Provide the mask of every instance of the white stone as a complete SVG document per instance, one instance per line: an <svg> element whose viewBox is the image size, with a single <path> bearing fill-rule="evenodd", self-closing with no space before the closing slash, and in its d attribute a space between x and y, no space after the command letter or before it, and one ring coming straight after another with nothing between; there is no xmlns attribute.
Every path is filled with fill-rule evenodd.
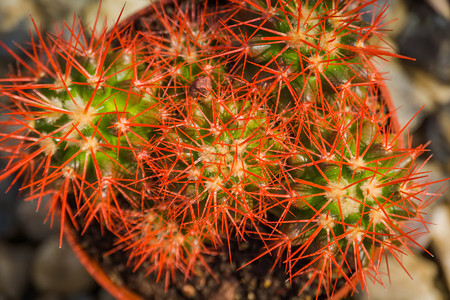
<svg viewBox="0 0 450 300"><path fill-rule="evenodd" d="M450 286L450 232L450 208L446 205L438 205L434 210L432 216L432 222L435 224L431 226L431 235L433 242L436 257L441 265L444 272L447 281L447 285Z"/></svg>
<svg viewBox="0 0 450 300"><path fill-rule="evenodd" d="M450 20L450 2L447 0L427 0L428 4L433 7L435 11L448 20Z"/></svg>
<svg viewBox="0 0 450 300"><path fill-rule="evenodd" d="M24 23L28 26L31 26L31 20L29 16L31 15L35 16L38 21L41 19L38 16L38 10L36 6L33 1L27 0L2 0L0 3L0 33L10 32L20 25Z"/></svg>
<svg viewBox="0 0 450 300"><path fill-rule="evenodd" d="M409 122L410 122L408 127L410 131L414 131L421 123L422 121L435 107L427 89L419 89L415 79L412 77L411 72L407 72L396 59L390 59L388 63L378 60L377 66L381 73L388 73L385 76L385 82L392 100L394 108L398 109L396 113L398 117L400 126L404 126ZM416 113L421 110L419 114Z"/></svg>
<svg viewBox="0 0 450 300"><path fill-rule="evenodd" d="M135 0L131 1L127 0L103 0L101 10L99 16L99 25L107 24L108 28L112 28L117 20L121 11L124 10L119 20L123 20L134 13L147 6L154 1L146 0ZM85 20L88 26L92 26L94 23L97 14L99 2L97 1L92 1L86 5L82 19Z"/></svg>
<svg viewBox="0 0 450 300"><path fill-rule="evenodd" d="M386 275L382 275L383 281L385 288L378 283L373 283L368 279L368 292L356 294L355 300L442 300L446 299L435 286L435 281L438 274L437 266L432 262L417 255L407 255L402 258L402 264L411 275L411 279L403 268L396 262L394 258L389 257L389 268L390 278ZM384 266L381 271L387 275L387 271Z"/></svg>
<svg viewBox="0 0 450 300"><path fill-rule="evenodd" d="M450 84L443 83L435 78L429 73L419 69L415 69L410 72L412 70L405 70L405 72L412 74L413 85L415 90L424 95L432 102L426 105L434 106L435 104L440 105L444 105L450 102Z"/></svg>

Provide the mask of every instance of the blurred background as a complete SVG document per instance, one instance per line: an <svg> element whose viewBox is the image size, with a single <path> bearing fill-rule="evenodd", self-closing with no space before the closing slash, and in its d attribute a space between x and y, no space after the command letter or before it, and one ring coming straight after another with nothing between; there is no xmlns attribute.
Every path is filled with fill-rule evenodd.
<svg viewBox="0 0 450 300"><path fill-rule="evenodd" d="M450 177L450 0L391 0L387 1L379 0L377 4L389 3L387 23L386 41L399 53L417 59L413 61L395 59L377 62L379 67L385 75L401 124L406 124L416 114L408 129L414 146L431 141L428 151L432 157L426 168L432 181ZM30 299L49 300L112 300L112 296L96 285L77 260L68 245L59 248L59 229L56 223L51 230L48 223L44 224L45 212L35 212L35 204L16 200L24 197L13 188L6 194L2 193L10 186L9 182L5 181L0 184L0 300ZM427 208L425 218L429 223L430 234L419 240L420 245L434 256L419 248L410 256L404 257L402 262L412 278L393 260L389 265L389 277L385 275L384 286L369 283L369 299L445 300L450 298L450 192L446 191L444 195ZM99 0L0 0L0 40L8 46L13 46L13 42L23 45L29 38L30 31L34 31L31 16L41 32L52 31L55 24L71 23L75 12L87 26L94 22L98 10ZM112 27L123 7L122 19L147 5L150 0L103 0L100 16L100 24L105 23ZM12 60L6 51L0 48L0 77L5 75ZM367 293L357 293L349 298L356 300L368 299Z"/></svg>

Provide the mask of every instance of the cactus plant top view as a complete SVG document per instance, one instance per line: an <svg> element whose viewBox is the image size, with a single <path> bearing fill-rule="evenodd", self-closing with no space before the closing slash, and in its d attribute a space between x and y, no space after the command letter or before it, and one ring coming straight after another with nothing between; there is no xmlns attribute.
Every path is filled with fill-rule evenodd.
<svg viewBox="0 0 450 300"><path fill-rule="evenodd" d="M367 280L381 281L378 270L385 256L392 255L398 260L413 247L420 247L415 238L427 231L421 212L438 196L427 191L431 183L416 158L426 150L426 145L415 147L403 140L406 127L399 126L375 60L397 57L383 42L384 7L377 7L377 1L335 0L243 0L218 4L214 1L178 1L153 3L153 13L136 22L118 23L112 28L87 30L81 24L65 25L55 33L46 35L37 31L28 45L6 50L18 61L8 78L0 79L0 94L10 99L2 106L9 119L1 123L0 148L7 166L0 175L0 181L12 175L27 195L27 200L35 200L39 208L44 205L42 199L49 196L49 218L59 217L62 224L69 224L79 232L81 241L85 232L95 226L114 235L114 245L108 252L121 251L128 266L133 270L143 268L168 287L178 272L189 278L212 272L208 260L209 256L238 254L231 243L245 244L257 241L264 245L243 268L264 257L271 257L274 266L285 269L285 282L307 277L305 289L314 285L314 298L332 298L343 283L355 291L359 282L364 290Z"/></svg>

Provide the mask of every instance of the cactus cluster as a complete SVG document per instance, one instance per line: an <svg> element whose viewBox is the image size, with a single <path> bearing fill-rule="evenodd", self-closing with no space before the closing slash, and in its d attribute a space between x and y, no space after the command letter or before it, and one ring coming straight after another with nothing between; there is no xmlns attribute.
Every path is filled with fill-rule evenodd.
<svg viewBox="0 0 450 300"><path fill-rule="evenodd" d="M376 5L376 1L336 0L244 0L218 5L201 1L183 1L167 5L155 4L151 17L88 35L86 30L66 25L56 34L43 36L38 31L29 48L21 48L27 60L9 50L22 67L1 82L0 93L9 97L9 120L3 122L0 147L8 163L0 179L16 174L16 181L20 176L31 200L51 195L50 213L60 212L62 224L70 220L81 233L95 221L115 235L118 248L125 251L135 268L144 264L167 281L176 269L190 276L200 264L209 269L202 257L216 251L226 252L229 241L249 242L260 238L266 246L254 258L272 254L275 264L285 265L287 279L305 275L318 286L317 295L333 296L338 279L343 278L355 289L353 277L365 285L367 273L378 279L380 260L388 252L400 256L419 234L410 223L424 223L420 212L435 196L429 194L416 159L425 149L425 145L413 148L404 144L393 112L388 106L382 77L375 68L373 57L397 56L370 39L379 39L384 15L373 15L370 24L362 20L368 5Z"/></svg>

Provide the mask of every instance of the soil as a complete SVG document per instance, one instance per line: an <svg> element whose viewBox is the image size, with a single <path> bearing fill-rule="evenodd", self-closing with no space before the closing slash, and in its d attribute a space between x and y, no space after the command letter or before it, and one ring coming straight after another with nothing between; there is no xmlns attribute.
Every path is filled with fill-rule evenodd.
<svg viewBox="0 0 450 300"><path fill-rule="evenodd" d="M300 290L304 287L308 279L307 276L297 276L291 283L287 278L284 268L274 265L272 258L267 255L239 270L239 267L254 259L255 255L261 252L264 246L257 240L251 240L241 245L233 241L230 245L232 254L231 261L226 253L211 255L205 258L213 273L211 274L203 270L191 278L187 278L179 271L166 289L164 279L157 280L157 275L153 273L147 274L145 265L134 271L127 265L128 257L126 252L118 251L106 255L114 246L115 235L107 231L101 233L100 227L92 224L83 235L81 246L92 258L98 262L108 276L119 286L125 286L132 291L146 299L164 299L171 300L188 299L229 300L252 299L264 300L301 299L315 299L317 292L317 284L309 285L299 297ZM327 299L326 294L320 294L317 299ZM345 282L341 280L338 284L337 289L343 286Z"/></svg>

